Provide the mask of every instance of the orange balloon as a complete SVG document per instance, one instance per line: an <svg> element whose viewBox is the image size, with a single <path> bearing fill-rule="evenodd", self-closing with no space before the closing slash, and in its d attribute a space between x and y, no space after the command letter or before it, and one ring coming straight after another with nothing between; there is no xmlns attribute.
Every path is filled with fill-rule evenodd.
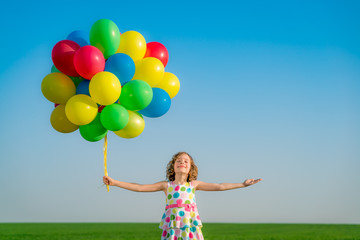
<svg viewBox="0 0 360 240"><path fill-rule="evenodd" d="M57 131L63 133L68 133L76 131L78 128L78 126L69 121L65 113L65 105L63 104L59 105L53 110L53 111L51 115L50 120L52 127Z"/></svg>
<svg viewBox="0 0 360 240"><path fill-rule="evenodd" d="M45 97L46 98L50 101L54 103L63 104L71 97L76 94L76 88L74 82L66 75L62 73L58 72L54 72L49 74L42 80L41 89L42 92Z"/></svg>

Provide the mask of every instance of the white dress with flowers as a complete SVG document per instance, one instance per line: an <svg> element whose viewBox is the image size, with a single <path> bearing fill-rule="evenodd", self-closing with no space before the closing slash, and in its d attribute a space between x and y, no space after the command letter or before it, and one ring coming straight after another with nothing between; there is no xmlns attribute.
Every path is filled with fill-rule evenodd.
<svg viewBox="0 0 360 240"><path fill-rule="evenodd" d="M167 188L167 192L165 212L162 217L159 228L163 230L162 235L162 240L204 240L201 230L202 224L198 211L196 204L195 193L195 189L190 181L183 185L181 184L176 184L169 180Z"/></svg>

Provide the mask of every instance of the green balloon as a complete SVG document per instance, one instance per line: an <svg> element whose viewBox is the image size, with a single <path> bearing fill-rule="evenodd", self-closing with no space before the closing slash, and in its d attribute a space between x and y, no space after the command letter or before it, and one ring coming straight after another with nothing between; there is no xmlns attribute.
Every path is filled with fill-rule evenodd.
<svg viewBox="0 0 360 240"><path fill-rule="evenodd" d="M61 72L54 66L56 65L52 65L51 72L51 73L56 72Z"/></svg>
<svg viewBox="0 0 360 240"><path fill-rule="evenodd" d="M146 108L150 103L153 97L153 92L151 87L147 82L140 80L131 80L130 82L126 83L123 87L121 91L120 100L121 105L123 105L126 109L136 111Z"/></svg>
<svg viewBox="0 0 360 240"><path fill-rule="evenodd" d="M100 140L104 138L107 133L108 130L103 127L100 120L100 114L98 113L95 119L90 123L86 125L79 126L79 130L82 137L86 140L91 142L95 142Z"/></svg>
<svg viewBox="0 0 360 240"><path fill-rule="evenodd" d="M69 76L71 78L75 85L77 87L81 81L82 83L83 79L84 81L85 79L81 77L77 77Z"/></svg>
<svg viewBox="0 0 360 240"><path fill-rule="evenodd" d="M127 110L122 106L119 104L116 103L109 105L104 108L101 113L100 119L103 126L107 129L112 131L116 131L120 130L126 126L129 120L129 114Z"/></svg>
<svg viewBox="0 0 360 240"><path fill-rule="evenodd" d="M84 80L85 79L81 77L77 77L67 76L71 78L75 85L76 88L78 86L80 82ZM51 73L56 72L61 72L54 66L56 65L52 65L51 72Z"/></svg>
<svg viewBox="0 0 360 240"><path fill-rule="evenodd" d="M117 26L113 21L106 19L100 19L93 24L90 31L90 37L89 35L90 43L91 45L97 47L103 54L106 60L108 58L116 52L119 46L120 42L120 32Z"/></svg>

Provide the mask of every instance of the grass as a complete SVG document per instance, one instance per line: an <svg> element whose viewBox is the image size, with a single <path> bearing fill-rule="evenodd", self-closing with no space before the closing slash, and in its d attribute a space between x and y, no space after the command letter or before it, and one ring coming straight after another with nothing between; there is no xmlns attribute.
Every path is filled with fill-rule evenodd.
<svg viewBox="0 0 360 240"><path fill-rule="evenodd" d="M4 240L100 240L136 240L140 239L145 240L160 240L161 232L157 223L0 223L0 239ZM251 224L205 223L203 229L203 234L206 240L304 240L360 240L360 225L321 224Z"/></svg>

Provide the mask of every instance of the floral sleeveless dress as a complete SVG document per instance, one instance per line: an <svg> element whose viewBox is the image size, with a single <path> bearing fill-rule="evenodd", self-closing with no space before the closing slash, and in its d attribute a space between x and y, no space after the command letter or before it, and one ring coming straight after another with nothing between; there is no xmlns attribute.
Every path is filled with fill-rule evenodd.
<svg viewBox="0 0 360 240"><path fill-rule="evenodd" d="M168 182L166 202L165 212L162 217L159 228L163 230L161 240L204 240L201 230L202 224L198 211L196 204L195 194L195 190L191 182L188 182L184 185L174 183L172 181Z"/></svg>

